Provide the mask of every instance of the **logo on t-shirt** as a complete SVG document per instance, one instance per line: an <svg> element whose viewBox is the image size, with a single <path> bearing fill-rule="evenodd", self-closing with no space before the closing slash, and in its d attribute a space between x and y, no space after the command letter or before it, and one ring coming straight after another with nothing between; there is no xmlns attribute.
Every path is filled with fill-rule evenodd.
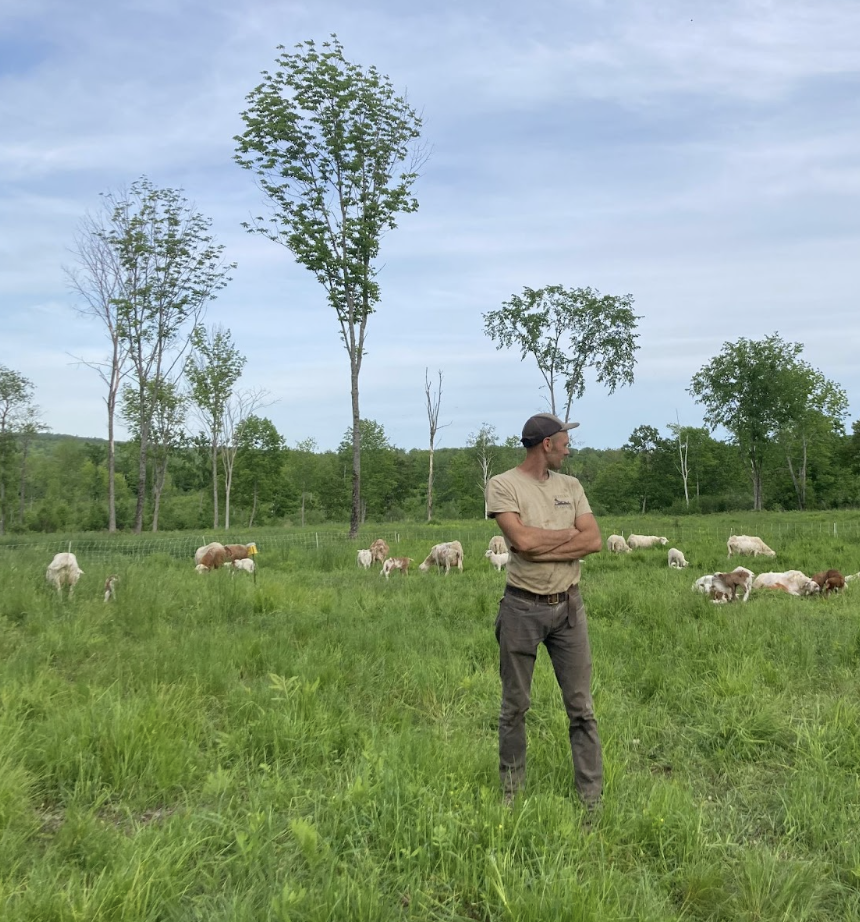
<svg viewBox="0 0 860 922"><path fill-rule="evenodd" d="M563 506L568 507L572 506L571 501L562 497L556 497L554 501L555 506Z"/></svg>

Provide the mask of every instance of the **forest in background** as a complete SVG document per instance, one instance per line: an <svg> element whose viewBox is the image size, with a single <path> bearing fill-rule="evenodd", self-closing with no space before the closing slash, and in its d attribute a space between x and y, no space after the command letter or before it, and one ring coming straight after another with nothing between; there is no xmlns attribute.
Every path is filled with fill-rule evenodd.
<svg viewBox="0 0 860 922"><path fill-rule="evenodd" d="M715 439L703 428L673 428L663 436L655 426L639 426L620 449L602 449L573 446L564 471L580 478L596 514L702 514L752 509L752 487L748 469L736 445ZM269 420L254 417L247 431L270 436L240 441L235 454L232 488L232 528L279 525L296 526L349 522L352 496L352 437L347 430L337 451L318 452L310 439L289 448ZM25 444L8 444L3 470L6 533L106 531L108 522L108 448L105 440L37 433ZM805 475L805 502L801 508L796 481L778 442L770 443L763 467L764 509L773 510L860 508L860 420L849 435L828 432L809 446ZM382 424L362 419L362 520L367 522L426 521L429 449L400 449L388 441ZM434 520L479 519L484 517L483 488L487 478L519 463L525 453L513 436L501 441L490 426L483 425L466 447L434 449ZM213 524L212 466L207 445L192 442L170 452L160 498L159 531L212 528ZM117 443L117 530L130 531L134 526L139 445L132 441ZM154 497L151 493L144 509L145 530L152 530ZM681 471L687 469L687 496Z"/></svg>

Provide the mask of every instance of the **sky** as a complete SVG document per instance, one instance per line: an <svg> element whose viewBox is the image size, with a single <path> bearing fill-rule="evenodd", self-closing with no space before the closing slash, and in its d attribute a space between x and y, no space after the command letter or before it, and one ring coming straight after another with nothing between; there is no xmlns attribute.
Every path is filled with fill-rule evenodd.
<svg viewBox="0 0 860 922"><path fill-rule="evenodd" d="M0 363L30 379L45 422L56 433L105 438L107 389L90 364L107 355L103 329L80 313L67 277L82 219L98 210L102 194L126 188L143 175L158 187L180 189L237 265L231 282L207 308L205 323L228 328L247 363L238 387L268 392L263 411L291 446L312 437L321 451L336 448L351 425L349 362L324 291L288 250L240 226L267 204L251 173L232 161L248 94L276 62L278 47L337 34L349 61L381 71L421 114L428 157L414 191L421 206L384 237L380 257L381 304L369 322L360 386L361 416L381 423L391 444L407 450L429 446L424 372L442 388L436 447L462 447L485 425L502 440L519 433L527 416L549 409L535 361L496 347L485 334L483 316L526 288L559 285L633 297L639 336L635 383L610 395L591 377L571 412L578 447L619 448L637 426L702 425L703 413L687 391L692 376L729 342L777 334L804 345L803 359L848 391L851 421L860 415L860 314L856 305L860 267L860 8L856 0L652 0L554 0L405 4L391 0L247 0L239 5L218 0L4 0L0 16Z"/></svg>

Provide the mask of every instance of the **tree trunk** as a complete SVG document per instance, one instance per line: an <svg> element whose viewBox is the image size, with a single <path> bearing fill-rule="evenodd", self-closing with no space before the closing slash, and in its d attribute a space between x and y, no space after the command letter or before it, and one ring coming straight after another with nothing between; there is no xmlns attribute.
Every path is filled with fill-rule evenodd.
<svg viewBox="0 0 860 922"><path fill-rule="evenodd" d="M19 495L19 524L23 530L25 510L26 474L28 453L29 447L29 440L26 438L22 445L22 456L21 473Z"/></svg>
<svg viewBox="0 0 860 922"><path fill-rule="evenodd" d="M156 459L153 477L154 481L153 488L153 500L154 506L153 510L152 531L157 533L161 498L166 480L166 473L169 459L169 455L166 449L163 460Z"/></svg>
<svg viewBox="0 0 860 922"><path fill-rule="evenodd" d="M434 447L431 439L429 458L428 492L427 497L427 522L431 521L433 514L433 491L434 469Z"/></svg>
<svg viewBox="0 0 860 922"><path fill-rule="evenodd" d="M111 535L117 531L116 515L115 460L115 438L114 425L118 380L115 386L112 376L107 402L108 414L108 492L109 516L108 531Z"/></svg>
<svg viewBox="0 0 860 922"><path fill-rule="evenodd" d="M349 534L349 538L356 538L359 530L361 508L360 501L361 445L358 376L358 364L351 355L351 391L352 413L352 436L353 458L352 489L351 516Z"/></svg>
<svg viewBox="0 0 860 922"><path fill-rule="evenodd" d="M134 533L139 535L142 531L147 477L147 461L149 434L149 421L140 427L140 450L137 492L137 500L135 516ZM143 395L141 395L141 405L143 405Z"/></svg>
<svg viewBox="0 0 860 922"><path fill-rule="evenodd" d="M213 528L217 529L219 526L218 480L217 471L217 441L214 436L211 443L212 474L213 482Z"/></svg>
<svg viewBox="0 0 860 922"><path fill-rule="evenodd" d="M258 486L256 478L254 484L252 508L249 518L248 527L249 531L253 526L253 522L256 511L258 500Z"/></svg>

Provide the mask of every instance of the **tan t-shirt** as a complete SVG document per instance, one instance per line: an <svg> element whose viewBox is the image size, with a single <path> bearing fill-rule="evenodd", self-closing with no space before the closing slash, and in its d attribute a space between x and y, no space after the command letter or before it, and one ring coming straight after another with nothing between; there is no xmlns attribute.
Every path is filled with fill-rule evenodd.
<svg viewBox="0 0 860 922"><path fill-rule="evenodd" d="M503 512L516 512L525 525L546 529L563 529L573 527L578 516L590 513L591 509L580 483L576 478L549 470L548 480L538 481L515 468L489 479L486 490L487 510L490 517ZM507 569L508 584L542 595L561 592L578 583L580 578L580 561L548 562L536 562L528 560L511 551Z"/></svg>

